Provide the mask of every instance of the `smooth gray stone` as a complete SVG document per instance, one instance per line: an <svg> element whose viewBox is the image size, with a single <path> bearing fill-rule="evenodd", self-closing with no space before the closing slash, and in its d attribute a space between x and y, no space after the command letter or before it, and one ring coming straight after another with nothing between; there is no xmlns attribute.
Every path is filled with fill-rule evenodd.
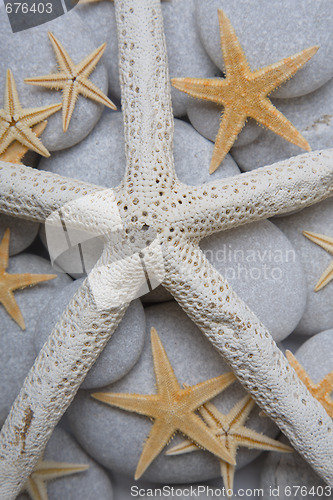
<svg viewBox="0 0 333 500"><path fill-rule="evenodd" d="M99 357L89 372L81 387L87 389L103 387L114 382L122 377L131 370L138 359L143 348L145 333L145 316L140 300L135 300L130 305L124 317ZM38 319L35 332L35 342L36 350L38 353L45 342L74 294L82 284L85 279L79 279L67 286L51 300L41 312Z"/></svg>
<svg viewBox="0 0 333 500"><path fill-rule="evenodd" d="M97 401L90 397L91 392L80 390L68 411L68 420L77 439L95 460L111 470L133 477L145 441L151 429L149 418L115 408ZM214 348L176 303L170 302L166 304L155 305L146 309L147 333L153 325L156 328L180 384L187 383L192 385L229 371L228 367ZM163 452L154 460L141 479L162 483L192 482L205 480L220 476L219 462L213 455L203 450L180 456L166 456ZM150 335L147 335L142 355L133 369L119 381L102 391L146 394L155 394L156 388L150 340ZM238 381L212 400L220 411L226 413L246 394ZM277 433L277 426L268 418L258 417L258 406L251 413L248 424L251 428L274 437ZM259 455L260 451L241 448L237 456L238 469L242 467ZM172 441L171 446L180 443L183 438L178 434Z"/></svg>
<svg viewBox="0 0 333 500"><path fill-rule="evenodd" d="M333 40L331 36L333 28L333 19L331 15L332 6L330 0L319 0L315 2L308 0L281 1L277 0L265 1L267 0L240 0L236 2L232 0L195 0L198 26L200 31L200 36L206 50L213 61L220 69L224 70L220 40L217 10L221 7L229 18L243 49L251 70L254 71L277 62L284 58L291 56L311 46L319 45L320 49L291 79L274 92L274 97L285 98L301 96L313 91L325 84L333 75Z"/></svg>
<svg viewBox="0 0 333 500"><path fill-rule="evenodd" d="M328 374L333 371L333 329L330 329L317 334L309 339L299 347L295 354L295 356L306 371L314 383L318 383Z"/></svg>
<svg viewBox="0 0 333 500"><path fill-rule="evenodd" d="M0 214L0 241L2 241L5 231L8 227L10 230L10 236L9 251L10 257L24 251L25 249L29 247L36 237L38 233L39 227L38 223L17 218L17 217Z"/></svg>
<svg viewBox="0 0 333 500"><path fill-rule="evenodd" d="M332 260L332 256L322 248L307 239L302 233L304 230L333 237L333 222L332 218L333 204L332 198L327 200L307 208L295 214L290 215L286 217L275 218L274 222L287 237L295 249L298 258L301 261L306 281L307 295L307 300L304 313L299 323L295 329L295 333L311 336L317 333L327 329L333 328L333 311L332 307L333 299L333 281L318 292L314 292L314 288L322 274Z"/></svg>
<svg viewBox="0 0 333 500"><path fill-rule="evenodd" d="M48 500L80 500L84 499L91 500L95 498L99 500L111 500L114 498L112 485L108 476L99 465L95 462L84 452L70 435L58 426L55 429L47 445L44 456L44 460L80 465L88 464L89 468L87 470L46 482ZM31 500L27 493L18 495L17 500Z"/></svg>
<svg viewBox="0 0 333 500"><path fill-rule="evenodd" d="M273 103L291 122L305 138L308 142L313 150L318 150L332 148L333 142L333 78L327 84L315 92L305 96L293 99L284 99L274 100ZM247 146L232 149L231 154L239 166L243 171L247 171L295 156L305 153L305 151L287 141L278 135L267 129L265 129L257 139Z"/></svg>
<svg viewBox="0 0 333 500"><path fill-rule="evenodd" d="M0 304L0 322L1 326L0 335L1 339L0 362L0 369L2 384L2 388L0 392L0 428L4 421L14 400L18 393L26 376L34 361L36 354L33 337L38 313L51 298L55 296L63 287L72 281L68 276L62 273L55 279L20 290L14 291L14 296L24 318L26 329L23 331L9 315ZM48 261L37 256L26 254L21 254L10 259L8 270L10 274L20 273L49 274L57 274Z"/></svg>
<svg viewBox="0 0 333 500"><path fill-rule="evenodd" d="M310 500L322 498L333 499L333 495L332 488L329 488L326 483L322 481L302 457L295 451L291 454L280 454L269 452L266 460L262 467L260 483L260 487L264 490L264 494L263 498L277 498L281 500L287 500L290 498L297 500ZM288 443L287 439L284 436L281 441Z"/></svg>
<svg viewBox="0 0 333 500"><path fill-rule="evenodd" d="M229 283L233 289L259 318L270 332L276 341L280 341L287 337L294 329L304 313L306 301L306 286L302 267L300 261L288 239L270 221L261 221L231 230L215 234L201 241L200 246L211 263Z"/></svg>
<svg viewBox="0 0 333 500"><path fill-rule="evenodd" d="M62 92L48 89L40 86L33 86L24 83L24 78L44 75L58 71L56 56L47 34L49 30L54 34L68 52L74 63L78 63L86 56L98 47L92 37L90 30L73 10L54 20L34 28L13 34L10 29L7 15L3 6L0 10L0 45L2 56L1 62L3 70L0 74L0 87L3 91L0 96L2 102L5 86L7 67L12 70L15 80L20 100L23 107L40 107L62 102ZM70 147L79 142L86 137L97 123L103 110L102 105L80 95L77 101L67 133L62 132L62 114L61 110L48 118L48 124L41 137L43 144L49 151L53 151ZM107 94L107 71L102 59L90 76L91 81L97 85L103 92ZM80 36L74 34L79 32Z"/></svg>
<svg viewBox="0 0 333 500"><path fill-rule="evenodd" d="M199 99L192 99L188 102L187 109L187 113L190 121L194 128L203 136L215 143L215 141L219 128L223 111L223 107L219 106L212 102L197 100ZM262 133L263 128L257 124L254 120L249 119L238 136L233 147L238 147L247 145L254 141Z"/></svg>
<svg viewBox="0 0 333 500"><path fill-rule="evenodd" d="M281 350L285 351L287 349L294 353L302 346L302 344L308 340L308 336L295 333L290 334L287 338L283 340L279 346Z"/></svg>

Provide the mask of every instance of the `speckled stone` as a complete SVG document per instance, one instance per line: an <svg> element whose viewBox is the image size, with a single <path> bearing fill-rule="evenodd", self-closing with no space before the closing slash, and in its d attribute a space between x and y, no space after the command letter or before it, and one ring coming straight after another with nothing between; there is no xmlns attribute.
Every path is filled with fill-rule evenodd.
<svg viewBox="0 0 333 500"><path fill-rule="evenodd" d="M50 30L64 46L75 63L77 63L97 48L96 44L89 29L75 12L75 9L54 20L34 28L12 34L5 9L0 7L0 45L2 55L1 62L3 70L0 75L0 98L2 104L5 86L6 74L5 68L10 68L13 72L21 103L23 107L44 106L62 102L62 92L25 84L23 78L45 75L49 73L58 71L56 57L47 33ZM79 142L88 135L99 119L103 110L103 105L79 96L67 133L62 132L62 111L58 112L48 118L48 124L41 137L43 143L47 149L51 151L67 148ZM107 78L107 71L102 59L89 78L106 94L108 87ZM81 33L78 38L75 33Z"/></svg>
<svg viewBox="0 0 333 500"><path fill-rule="evenodd" d="M108 476L78 445L72 437L58 426L55 429L47 445L43 459L59 462L63 462L84 465L88 463L89 467L87 470L47 482L47 496L48 500L80 500L85 499L89 500L95 498L99 500L113 500L113 490L111 482ZM29 495L25 493L18 496L16 500L26 500L30 499Z"/></svg>
<svg viewBox="0 0 333 500"><path fill-rule="evenodd" d="M234 290L260 319L268 329L276 341L284 339L293 331L303 314L306 302L306 289L303 271L300 261L288 239L270 221L262 221L224 232L218 233L202 240L200 246L208 259L213 265L227 280Z"/></svg>
<svg viewBox="0 0 333 500"><path fill-rule="evenodd" d="M36 237L39 229L39 224L34 222L21 219L11 216L0 214L0 241L1 241L7 228L11 229L10 230L10 236L9 253L11 256L19 253L23 251L30 246Z"/></svg>
<svg viewBox="0 0 333 500"><path fill-rule="evenodd" d="M333 28L333 19L331 15L331 0L319 0L315 2L308 0L272 0L268 2L264 0L240 0L236 2L232 0L195 0L197 20L201 38L206 50L213 61L220 69L224 69L219 32L217 10L221 7L229 18L234 28L242 46L251 69L253 71L274 63L314 45L319 45L320 49L314 57L287 82L274 92L275 97L288 98L304 95L315 90L326 83L333 75L333 39L331 35Z"/></svg>
<svg viewBox="0 0 333 500"><path fill-rule="evenodd" d="M15 398L19 391L26 376L34 361L36 355L33 336L38 313L47 302L68 283L72 281L66 274L59 274L57 278L25 289L14 292L15 299L22 313L27 330L22 330L0 304L0 336L1 340L0 359L0 368L2 387L0 394L0 427L5 419ZM8 273L25 273L29 272L40 274L44 273L51 274L56 274L49 262L39 257L27 254L21 254L10 259Z"/></svg>
<svg viewBox="0 0 333 500"><path fill-rule="evenodd" d="M89 372L81 387L87 389L103 387L114 382L122 377L131 370L138 359L143 348L145 333L145 316L140 300L134 300L129 307L123 319L94 365ZM41 313L37 322L35 333L35 341L36 351L39 352L73 295L82 284L84 280L80 279L62 289L44 308Z"/></svg>
<svg viewBox="0 0 333 500"><path fill-rule="evenodd" d="M320 291L314 293L314 288L322 274L332 260L332 256L322 248L308 240L301 232L304 230L333 237L333 222L332 218L333 204L333 200L329 199L310 207L309 207L295 214L285 217L275 218L274 222L284 233L288 238L292 244L303 267L306 281L307 293L307 301L304 313L300 321L295 330L296 333L310 336L327 329L333 328L333 311L332 307L333 299L333 282L330 283Z"/></svg>
<svg viewBox="0 0 333 500"><path fill-rule="evenodd" d="M331 148L333 144L333 79L317 91L303 97L292 99L278 99L272 100L275 106L284 114L306 139L313 150L318 150ZM247 171L304 153L302 149L290 143L266 128L257 139L247 146L232 149L231 153L239 166L243 171Z"/></svg>
<svg viewBox="0 0 333 500"><path fill-rule="evenodd" d="M148 418L103 404L92 399L89 392L80 390L68 411L68 419L75 436L94 459L106 467L133 477L142 448L151 428L151 423ZM153 325L157 330L180 384L185 383L192 385L230 370L216 351L176 303L170 302L166 304L153 306L146 309L147 333ZM165 483L189 482L206 480L220 475L219 462L213 455L204 451L199 451L181 456L166 456L162 452L144 474L142 479ZM150 394L155 393L155 382L150 340L150 335L147 335L145 344L141 357L133 369L120 381L107 387L105 391ZM213 400L221 412L228 413L232 407L246 392L237 381ZM273 437L277 434L277 427L269 419L258 416L258 408L255 408L248 421L248 426ZM258 456L259 452L241 448L238 453L238 467L242 467ZM177 435L170 445L173 446L181 441L181 436Z"/></svg>

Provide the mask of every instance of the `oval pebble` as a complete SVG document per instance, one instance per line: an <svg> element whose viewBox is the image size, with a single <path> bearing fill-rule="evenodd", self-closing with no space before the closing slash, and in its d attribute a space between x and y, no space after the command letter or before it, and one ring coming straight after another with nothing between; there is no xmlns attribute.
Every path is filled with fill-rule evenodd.
<svg viewBox="0 0 333 500"><path fill-rule="evenodd" d="M9 228L10 232L9 255L12 256L22 252L29 247L36 237L38 233L39 227L39 223L22 219L12 216L1 214L0 217L0 242L4 235L6 229Z"/></svg>

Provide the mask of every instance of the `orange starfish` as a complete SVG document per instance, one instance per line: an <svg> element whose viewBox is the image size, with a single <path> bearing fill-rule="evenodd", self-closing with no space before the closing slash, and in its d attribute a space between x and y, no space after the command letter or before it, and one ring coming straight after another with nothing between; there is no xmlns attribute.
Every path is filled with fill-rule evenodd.
<svg viewBox="0 0 333 500"><path fill-rule="evenodd" d="M38 77L26 78L24 83L43 86L50 89L63 89L63 131L67 131L75 106L76 100L80 94L97 102L107 106L115 111L116 107L108 97L95 85L88 78L102 56L106 46L106 42L77 64L74 63L65 49L53 34L50 31L48 34L57 58L60 69L58 73Z"/></svg>
<svg viewBox="0 0 333 500"><path fill-rule="evenodd" d="M135 475L135 480L140 477L177 431L181 432L202 447L208 450L222 459L234 464L234 460L223 444L219 442L195 412L201 405L218 394L236 380L234 375L230 372L184 389L179 384L156 330L151 328L151 340L157 388L157 394L152 395L104 393L96 393L91 395L96 399L110 405L148 416L155 420L139 460Z"/></svg>
<svg viewBox="0 0 333 500"><path fill-rule="evenodd" d="M25 331L25 323L21 312L15 300L13 292L14 290L21 289L34 285L38 283L53 279L57 277L57 275L38 274L9 274L5 272L8 266L9 258L9 247L10 231L8 227L5 232L4 236L0 245L0 302L4 307L8 313L21 328Z"/></svg>
<svg viewBox="0 0 333 500"><path fill-rule="evenodd" d="M290 364L294 369L300 379L308 389L312 396L318 400L325 409L329 416L333 419L333 400L330 396L333 391L333 371L327 374L319 383L315 384L293 354L287 349L285 353Z"/></svg>
<svg viewBox="0 0 333 500"><path fill-rule="evenodd" d="M22 164L21 160L28 151L29 149L28 147L23 145L19 142L15 140L8 148L5 152L0 155L0 161L8 162L11 163ZM32 132L38 137L40 136L45 129L47 125L47 121L46 120L36 125L32 128Z"/></svg>
<svg viewBox="0 0 333 500"><path fill-rule="evenodd" d="M307 237L311 241L318 245L324 249L333 256L333 238L323 235L314 233L307 231L303 231L303 235ZM314 289L315 292L319 291L329 283L333 278L333 260L323 273L320 278Z"/></svg>
<svg viewBox="0 0 333 500"><path fill-rule="evenodd" d="M308 151L312 150L307 141L285 116L276 109L267 96L280 85L296 73L318 50L318 46L311 47L271 65L253 72L250 69L241 45L229 20L220 8L218 12L221 38L221 43L226 73L226 78L205 79L201 78L172 78L172 86L196 98L212 101L224 107L224 111L217 135L209 172L213 174L229 151L246 121L247 117L251 117L285 139Z"/></svg>

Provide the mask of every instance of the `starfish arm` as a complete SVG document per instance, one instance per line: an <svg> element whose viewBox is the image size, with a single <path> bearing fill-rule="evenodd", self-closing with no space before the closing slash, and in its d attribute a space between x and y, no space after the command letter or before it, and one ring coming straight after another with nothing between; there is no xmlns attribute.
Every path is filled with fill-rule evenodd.
<svg viewBox="0 0 333 500"><path fill-rule="evenodd" d="M268 98L263 98L257 108L252 108L250 116L263 125L275 133L291 143L296 145L304 150L311 151L311 147L306 140L296 128L271 102Z"/></svg>
<svg viewBox="0 0 333 500"><path fill-rule="evenodd" d="M75 66L76 74L84 77L88 77L94 69L98 63L102 56L104 52L106 47L106 43L104 43L96 49L90 54L87 56L79 63Z"/></svg>
<svg viewBox="0 0 333 500"><path fill-rule="evenodd" d="M7 312L15 322L19 325L22 330L25 330L25 322L19 307L16 301L12 292L9 291L5 294L1 294L0 298L0 302L3 306Z"/></svg>
<svg viewBox="0 0 333 500"><path fill-rule="evenodd" d="M196 385L184 390L189 392L191 399L193 409L195 409L214 397L231 385L236 379L236 378L232 372L229 372L219 376L200 383Z"/></svg>
<svg viewBox="0 0 333 500"><path fill-rule="evenodd" d="M14 500L34 469L55 426L71 402L84 378L117 327L129 304L124 304L102 311L95 302L94 293L87 279L73 297L65 311L44 345L26 379L20 392L0 433L0 498L4 500Z"/></svg>
<svg viewBox="0 0 333 500"><path fill-rule="evenodd" d="M317 292L323 288L330 282L333 280L333 262L331 262L319 279L314 289L316 293Z"/></svg>
<svg viewBox="0 0 333 500"><path fill-rule="evenodd" d="M333 391L333 371L332 371L323 378L317 385L317 393L323 396L327 396L328 400L332 402L331 404L333 404L333 400L329 397L330 395Z"/></svg>
<svg viewBox="0 0 333 500"><path fill-rule="evenodd" d="M232 25L230 21L222 9L218 9L218 14L221 42L221 46L227 77L233 74L245 73L250 71L245 55Z"/></svg>
<svg viewBox="0 0 333 500"><path fill-rule="evenodd" d="M256 80L259 88L261 88L264 95L268 95L272 91L289 79L319 50L319 46L313 46L289 57L287 57L272 65L258 70L254 72L252 78Z"/></svg>
<svg viewBox="0 0 333 500"><path fill-rule="evenodd" d="M289 453L294 451L291 447L277 440L268 437L249 428L245 427L241 427L236 434L233 434L233 438L238 442L238 446L242 446L251 449L257 449Z"/></svg>
<svg viewBox="0 0 333 500"><path fill-rule="evenodd" d="M113 110L117 109L113 103L98 87L89 80L85 79L81 79L79 76L78 80L78 90L80 94L87 98L91 99L108 107Z"/></svg>
<svg viewBox="0 0 333 500"><path fill-rule="evenodd" d="M165 454L169 456L178 455L189 453L195 451L199 451L200 449L198 446L191 441L187 439L186 439L182 441L182 442L167 450Z"/></svg>
<svg viewBox="0 0 333 500"><path fill-rule="evenodd" d="M75 65L67 52L58 39L54 36L52 32L48 32L48 35L55 53L58 64L59 64L60 70L68 74L68 78L72 76L75 69Z"/></svg>
<svg viewBox="0 0 333 500"><path fill-rule="evenodd" d="M162 395L167 397L169 395L172 397L176 392L181 390L180 386L175 375L174 371L168 358L166 352L158 335L155 328L151 328L151 341L154 364L154 368L156 380L157 392Z"/></svg>
<svg viewBox="0 0 333 500"><path fill-rule="evenodd" d="M215 144L209 169L209 173L215 172L229 151L243 127L246 120L246 115L242 114L238 111L236 111L230 107L229 107L224 110L218 132L215 140Z"/></svg>
<svg viewBox="0 0 333 500"><path fill-rule="evenodd" d="M305 384L308 389L315 386L314 385L307 373L302 366L298 361L291 351L287 350L286 349L285 354L287 359L290 364L295 371L300 380Z"/></svg>
<svg viewBox="0 0 333 500"><path fill-rule="evenodd" d="M19 123L24 123L25 126L31 127L44 120L61 109L62 105L61 103L56 104L39 108L25 108L20 115L20 119Z"/></svg>
<svg viewBox="0 0 333 500"><path fill-rule="evenodd" d="M333 194L333 149L302 155L231 178L208 183L202 186L186 186L179 183L170 201L168 224L179 231L191 237L200 239L215 232L230 229L248 223L285 213L290 211L304 208L327 198ZM180 200L182 205L182 212L178 213Z"/></svg>
<svg viewBox="0 0 333 500"><path fill-rule="evenodd" d="M0 155L0 161L4 162L21 164L22 159L29 149L28 147L23 145L17 141L15 141L9 146L5 152ZM47 121L46 120L40 123L39 123L32 128L32 132L38 137L42 134L45 129L47 125Z"/></svg>
<svg viewBox="0 0 333 500"><path fill-rule="evenodd" d="M189 316L207 337L231 367L236 376L253 398L276 423L288 437L295 448L301 453L324 480L333 484L333 466L331 458L333 454L332 422L323 408L312 396L291 368L287 360L275 343L269 333L259 320L233 291L219 273L212 267L198 247L182 241L181 246L169 245L164 253L166 274L163 284L185 310Z"/></svg>
<svg viewBox="0 0 333 500"><path fill-rule="evenodd" d="M10 230L8 227L5 231L4 235L0 244L0 271L2 272L6 270L8 266L9 260L9 252L10 234Z"/></svg>
<svg viewBox="0 0 333 500"><path fill-rule="evenodd" d="M42 86L49 89L54 89L59 90L64 88L68 81L68 75L63 72L59 72L59 73L44 75L38 77L34 77L24 78L24 82L28 84L38 86Z"/></svg>
<svg viewBox="0 0 333 500"><path fill-rule="evenodd" d="M173 183L175 175L172 151L174 123L171 101L170 87L165 38L163 28L163 19L159 0L148 0L141 2L134 0L128 0L120 2L115 2L116 20L117 21L121 87L127 164L125 183L137 192L140 202L145 203L146 194L143 185L149 180L160 187L162 191Z"/></svg>
<svg viewBox="0 0 333 500"><path fill-rule="evenodd" d="M42 481L29 478L26 483L23 491L27 491L31 499L32 500L48 500L48 496L47 489L46 485Z"/></svg>
<svg viewBox="0 0 333 500"><path fill-rule="evenodd" d="M57 278L57 275L39 274L32 274L29 273L25 274L7 274L6 279L6 283L12 291L19 289L23 289L29 286L33 286L40 283Z"/></svg>
<svg viewBox="0 0 333 500"><path fill-rule="evenodd" d="M171 81L173 86L178 90L186 93L194 98L211 101L222 105L224 101L223 100L223 93L224 79L220 78L209 79L201 78L173 78Z"/></svg>
<svg viewBox="0 0 333 500"><path fill-rule="evenodd" d="M152 418L156 418L158 411L158 407L159 399L157 395L128 394L124 393L108 393L101 392L99 393L93 393L92 397L97 400L104 403L127 411L134 412L139 414L148 416Z"/></svg>
<svg viewBox="0 0 333 500"><path fill-rule="evenodd" d="M62 177L52 173L46 172L25 166L13 165L6 163L0 161L0 213L1 213L39 222L44 222L55 211L61 208L70 202L79 198L96 193L102 188L90 184Z"/></svg>
<svg viewBox="0 0 333 500"><path fill-rule="evenodd" d="M227 424L230 426L243 425L246 421L255 404L254 400L248 394L235 405L226 417Z"/></svg>
<svg viewBox="0 0 333 500"><path fill-rule="evenodd" d="M64 86L63 93L62 119L63 130L65 133L68 129L69 125L75 106L77 99L79 95L79 85L75 82L70 81Z"/></svg>
<svg viewBox="0 0 333 500"><path fill-rule="evenodd" d="M24 145L30 149L45 157L50 157L50 153L45 147L42 142L32 131L29 127L23 123L17 123L15 130L15 138Z"/></svg>
<svg viewBox="0 0 333 500"><path fill-rule="evenodd" d="M234 480L234 478L236 467L222 460L220 460L220 464L221 478L222 476L224 486L227 491L226 494L228 498L232 498L232 495L229 495L228 492L233 490Z"/></svg>
<svg viewBox="0 0 333 500"><path fill-rule="evenodd" d="M13 117L15 114L20 112L22 108L19 99L15 82L13 75L10 69L7 70L6 79L5 101L5 105L4 107L5 111Z"/></svg>
<svg viewBox="0 0 333 500"><path fill-rule="evenodd" d="M46 481L68 476L73 474L85 471L89 468L89 464L78 464L63 462L57 462L53 461L43 460L37 467L32 474L34 476L38 476L39 479Z"/></svg>
<svg viewBox="0 0 333 500"><path fill-rule="evenodd" d="M331 237L315 233L308 231L303 231L303 235L306 236L309 240L318 245L332 255L333 255L333 238Z"/></svg>
<svg viewBox="0 0 333 500"><path fill-rule="evenodd" d="M3 128L1 132L0 139L0 154L1 154L6 151L9 145L15 140L16 140L17 136L12 127L7 127L9 128Z"/></svg>

